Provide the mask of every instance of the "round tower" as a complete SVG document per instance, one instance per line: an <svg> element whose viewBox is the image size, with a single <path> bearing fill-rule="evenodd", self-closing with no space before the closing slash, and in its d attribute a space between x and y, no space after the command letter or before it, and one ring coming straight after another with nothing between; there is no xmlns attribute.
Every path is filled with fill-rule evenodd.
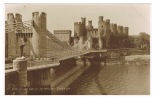
<svg viewBox="0 0 154 100"><path fill-rule="evenodd" d="M86 27L86 18L81 17L81 25L82 27L81 28L82 36L84 36L84 38L87 34Z"/></svg>
<svg viewBox="0 0 154 100"><path fill-rule="evenodd" d="M47 50L46 45L47 47L46 33L45 34L46 30L46 13L42 12L40 15L39 12L33 12L32 14L33 26L33 30L32 28L33 33L32 40L32 48L31 53L32 51L32 56L36 57L34 58L39 58L46 57L46 48Z"/></svg>
<svg viewBox="0 0 154 100"><path fill-rule="evenodd" d="M121 26L120 30L121 28L121 34L123 34L123 26Z"/></svg>
<svg viewBox="0 0 154 100"><path fill-rule="evenodd" d="M17 39L15 31L15 24L16 26L15 22L15 18L13 13L8 13L7 16L7 24L6 28L7 32L6 30L7 34L7 36L8 40L7 38L8 43L7 41L8 45L8 56L13 59L17 57L17 52L18 54L17 47Z"/></svg>
<svg viewBox="0 0 154 100"><path fill-rule="evenodd" d="M81 17L81 21L84 27L86 26L86 18Z"/></svg>
<svg viewBox="0 0 154 100"><path fill-rule="evenodd" d="M113 33L113 35L117 34L117 24L112 24L110 28L112 33Z"/></svg>
<svg viewBox="0 0 154 100"><path fill-rule="evenodd" d="M16 22L22 22L22 15L17 13L16 12L15 17Z"/></svg>
<svg viewBox="0 0 154 100"><path fill-rule="evenodd" d="M128 27L124 27L123 30L123 34L128 35Z"/></svg>
<svg viewBox="0 0 154 100"><path fill-rule="evenodd" d="M98 40L99 48L102 49L103 47L103 42L102 44L103 40L102 42L102 37L104 33L104 25L103 16L99 16L98 27L98 34L99 36Z"/></svg>
<svg viewBox="0 0 154 100"><path fill-rule="evenodd" d="M93 29L92 23L92 19L91 21L88 21L88 29L91 30Z"/></svg>
<svg viewBox="0 0 154 100"><path fill-rule="evenodd" d="M7 16L7 20L8 24L16 22L15 21L15 19L13 13L8 13Z"/></svg>
<svg viewBox="0 0 154 100"><path fill-rule="evenodd" d="M123 26L118 25L117 29L118 33L119 34L123 34Z"/></svg>
<svg viewBox="0 0 154 100"><path fill-rule="evenodd" d="M103 22L103 16L99 16L99 22Z"/></svg>
<svg viewBox="0 0 154 100"><path fill-rule="evenodd" d="M106 30L109 30L110 28L110 19L107 19L106 22Z"/></svg>

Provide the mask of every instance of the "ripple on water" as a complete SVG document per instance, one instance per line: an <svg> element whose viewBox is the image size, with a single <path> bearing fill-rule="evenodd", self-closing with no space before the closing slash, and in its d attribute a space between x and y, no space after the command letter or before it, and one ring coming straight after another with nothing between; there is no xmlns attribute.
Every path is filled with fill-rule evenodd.
<svg viewBox="0 0 154 100"><path fill-rule="evenodd" d="M70 90L65 93L67 94L90 95L104 94L111 95L129 95L133 94L138 95L143 95L150 94L150 66L148 65L134 65L136 66L128 65L119 65L119 64L117 65L98 66L91 67L85 72L75 81L69 86Z"/></svg>

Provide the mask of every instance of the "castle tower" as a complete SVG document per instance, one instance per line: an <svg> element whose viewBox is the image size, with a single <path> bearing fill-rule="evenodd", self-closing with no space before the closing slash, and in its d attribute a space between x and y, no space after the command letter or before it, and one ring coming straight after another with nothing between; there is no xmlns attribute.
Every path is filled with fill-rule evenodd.
<svg viewBox="0 0 154 100"><path fill-rule="evenodd" d="M81 17L81 22L85 28L86 25L86 18Z"/></svg>
<svg viewBox="0 0 154 100"><path fill-rule="evenodd" d="M93 29L92 23L92 19L91 21L88 21L88 29L91 30Z"/></svg>
<svg viewBox="0 0 154 100"><path fill-rule="evenodd" d="M22 22L22 15L17 13L16 12L15 17L16 22Z"/></svg>
<svg viewBox="0 0 154 100"><path fill-rule="evenodd" d="M107 19L106 22L105 28L106 30L110 30L110 19Z"/></svg>
<svg viewBox="0 0 154 100"><path fill-rule="evenodd" d="M104 43L105 41L104 45L105 43L105 48L109 48L110 36L111 36L110 23L110 19L107 19L106 21L105 34L106 32L105 36L105 40Z"/></svg>
<svg viewBox="0 0 154 100"><path fill-rule="evenodd" d="M123 30L123 34L127 35L128 37L128 27L124 27Z"/></svg>
<svg viewBox="0 0 154 100"><path fill-rule="evenodd" d="M33 30L32 43L32 51L31 49L32 56L40 58L45 57L46 57L46 48L47 50L46 45L47 47L46 33L45 34L46 30L46 13L42 12L40 15L39 12L33 12L32 15L33 23L33 27L32 32Z"/></svg>
<svg viewBox="0 0 154 100"><path fill-rule="evenodd" d="M117 34L117 24L113 23L115 24L111 24L111 28L110 26L111 31L113 34L113 35Z"/></svg>
<svg viewBox="0 0 154 100"><path fill-rule="evenodd" d="M103 16L99 16L98 27L98 33L99 37L98 40L99 48L102 49L103 48L102 37L104 33L104 27Z"/></svg>
<svg viewBox="0 0 154 100"><path fill-rule="evenodd" d="M7 41L6 39L8 46L8 57L12 58L13 59L17 57L17 37L15 31L15 19L13 13L8 13L7 16L7 20L6 24L9 26L5 27L7 28L5 29L9 31L6 31Z"/></svg>
<svg viewBox="0 0 154 100"><path fill-rule="evenodd" d="M123 26L118 25L117 29L118 33L119 34L123 34Z"/></svg>
<svg viewBox="0 0 154 100"><path fill-rule="evenodd" d="M17 13L15 15L15 22L18 23L17 26L18 28L15 30L19 32L21 29L23 24L19 22L22 22L22 15ZM20 31L20 33L21 33L21 32Z"/></svg>
<svg viewBox="0 0 154 100"><path fill-rule="evenodd" d="M84 37L87 35L86 26L86 18L81 17L81 31Z"/></svg>
<svg viewBox="0 0 154 100"><path fill-rule="evenodd" d="M81 22L75 22L74 25L74 37L78 37L83 36L82 30L82 26Z"/></svg>

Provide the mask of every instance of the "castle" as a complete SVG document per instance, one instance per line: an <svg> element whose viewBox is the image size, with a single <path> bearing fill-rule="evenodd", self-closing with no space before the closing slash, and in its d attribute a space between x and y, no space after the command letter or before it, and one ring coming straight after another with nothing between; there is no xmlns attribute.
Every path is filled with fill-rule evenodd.
<svg viewBox="0 0 154 100"><path fill-rule="evenodd" d="M99 48L101 49L106 48L110 48L111 44L110 46L110 41L112 41L111 39L111 35L123 35L128 36L129 32L129 28L128 27L124 27L119 25L117 26L118 25L114 23L110 23L110 19L104 20L103 21L103 16L99 16L98 23L98 28L94 28L92 25L92 20L90 21L88 21L88 25L86 27L86 18L82 18L81 16L81 22L75 22L74 25L74 44L80 43L80 41L82 41L81 46L86 40L90 39L91 43L90 49L91 48Z"/></svg>

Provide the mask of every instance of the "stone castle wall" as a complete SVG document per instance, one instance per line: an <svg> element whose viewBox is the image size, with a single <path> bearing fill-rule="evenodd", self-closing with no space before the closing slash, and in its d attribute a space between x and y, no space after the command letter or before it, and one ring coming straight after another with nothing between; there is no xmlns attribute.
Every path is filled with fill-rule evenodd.
<svg viewBox="0 0 154 100"><path fill-rule="evenodd" d="M86 18L82 18L81 16L81 22L75 22L74 25L74 37L79 37L79 38L83 36L83 37L87 37L91 36L93 38L97 38L98 40L99 49L100 48L108 48L110 47L110 43L109 45L111 35L127 35L128 37L129 33L129 29L128 27L124 27L120 25L118 25L115 23L110 23L110 19L108 19L104 20L103 17L104 16L99 16L98 21L98 28L94 28L92 25L92 20L90 21L88 21L88 25L86 27Z"/></svg>

